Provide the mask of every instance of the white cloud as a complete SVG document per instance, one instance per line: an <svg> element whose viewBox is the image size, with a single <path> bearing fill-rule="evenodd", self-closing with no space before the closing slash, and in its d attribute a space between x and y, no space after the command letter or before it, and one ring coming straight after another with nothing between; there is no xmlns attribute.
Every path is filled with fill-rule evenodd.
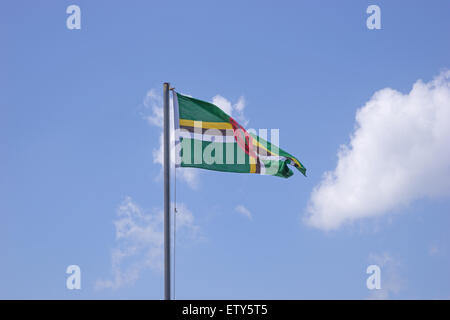
<svg viewBox="0 0 450 320"><path fill-rule="evenodd" d="M233 110L233 107L230 101L229 101L220 95L217 95L213 97L212 103L219 107L220 108L226 113L229 115L231 115Z"/></svg>
<svg viewBox="0 0 450 320"><path fill-rule="evenodd" d="M117 210L117 218L114 222L116 233L116 240L117 246L112 251L111 257L112 263L112 279L104 280L98 280L95 285L95 289L104 289L106 288L117 289L124 286L132 285L139 277L142 271L149 269L158 272L162 272L163 262L163 211L158 211L147 213L133 201L130 197L126 197ZM177 205L177 235L180 230L180 235L183 242L187 239L195 240L199 238L199 228L194 222L193 215L183 203Z"/></svg>
<svg viewBox="0 0 450 320"><path fill-rule="evenodd" d="M247 126L249 121L245 118L244 111L246 103L245 99L242 95L234 105L227 99L220 95L213 96L212 103L220 108L226 113L230 116L236 119L243 127Z"/></svg>
<svg viewBox="0 0 450 320"><path fill-rule="evenodd" d="M400 268L401 270L401 264L398 259L393 258L389 253L377 254L371 253L369 256L369 262L376 265L380 267L381 275L381 289L376 289L372 290L368 298L371 299L381 300L385 300L394 297L400 293L403 289L405 285L405 282L401 275Z"/></svg>
<svg viewBox="0 0 450 320"><path fill-rule="evenodd" d="M163 102L161 96L157 94L156 90L154 88L147 92L147 93L143 103L146 108L151 108L153 114L149 116L145 116L145 119L152 125L157 126L161 128L163 127L163 110L162 106Z"/></svg>
<svg viewBox="0 0 450 320"><path fill-rule="evenodd" d="M367 217L382 215L405 206L418 199L429 197L449 196L450 190L450 71L442 73L428 84L418 80L409 93L404 94L389 88L378 91L356 114L356 127L349 144L341 147L338 153L338 162L334 171L325 173L321 182L312 192L308 206L306 220L310 225L326 230L335 229L346 223Z"/></svg>
<svg viewBox="0 0 450 320"><path fill-rule="evenodd" d="M250 211L244 206L243 205L240 205L236 206L235 210L242 215L251 220L252 220L252 215Z"/></svg>
<svg viewBox="0 0 450 320"><path fill-rule="evenodd" d="M161 130L159 137L159 144L157 149L153 149L153 162L157 164L161 165L161 175L163 168L163 156L164 152L163 135L162 128L163 130L163 104L162 97L157 93L155 89L151 89L146 96L143 103L145 107L152 110L152 115L144 115L144 117L150 125L159 127ZM177 177L188 184L192 189L196 189L198 186L198 170L191 168L181 168L177 170ZM171 162L173 168L175 161L175 148L173 147L171 151ZM171 134L172 147L176 138L172 129ZM171 123L173 123L173 111L170 115L171 119ZM172 99L170 99L170 103L172 104Z"/></svg>
<svg viewBox="0 0 450 320"><path fill-rule="evenodd" d="M180 239L184 241L189 240L193 241L204 240L203 236L200 233L200 227L194 223L194 216L184 203L177 203L176 208L177 212L176 217L176 225L177 239Z"/></svg>

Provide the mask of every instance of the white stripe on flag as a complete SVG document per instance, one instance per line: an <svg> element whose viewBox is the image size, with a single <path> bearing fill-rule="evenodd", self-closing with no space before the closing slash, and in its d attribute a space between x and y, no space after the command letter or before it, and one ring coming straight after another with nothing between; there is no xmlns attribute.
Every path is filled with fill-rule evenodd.
<svg viewBox="0 0 450 320"><path fill-rule="evenodd" d="M182 129L178 131L178 136L183 138L192 139L208 142L227 143L235 143L236 141L234 137L235 136L233 136L211 135L198 133L192 133L186 130Z"/></svg>
<svg viewBox="0 0 450 320"><path fill-rule="evenodd" d="M174 133L175 155L175 167L180 167L181 163L180 151L181 147L179 137L179 108L177 96L175 90L172 90L172 92L173 100L172 98L173 107L174 129Z"/></svg>

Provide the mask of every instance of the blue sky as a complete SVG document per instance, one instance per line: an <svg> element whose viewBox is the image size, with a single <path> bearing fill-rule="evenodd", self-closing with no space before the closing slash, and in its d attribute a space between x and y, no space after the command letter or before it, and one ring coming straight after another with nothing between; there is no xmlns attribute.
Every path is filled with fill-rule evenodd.
<svg viewBox="0 0 450 320"><path fill-rule="evenodd" d="M448 140L448 74L443 73L450 67L449 1L45 1L5 1L0 12L0 195L0 253L0 298L121 299L162 299L163 277L159 266L162 196L161 167L156 160L161 130L157 123L158 100L164 80L172 83L179 91L204 100L220 99L230 104L245 103L243 111L250 128L280 128L280 146L300 159L308 170L307 179L297 172L291 179L201 171L178 173L177 196L182 215L177 248L176 297L182 299L283 299L450 298L449 195L449 154L443 143ZM381 267L381 292L366 289L366 268L373 263ZM82 290L66 289L66 267L73 264L80 265ZM66 29L66 8L73 3L81 7L81 30ZM366 8L373 3L381 8L381 30L368 30ZM334 182L320 190L324 172L333 171L341 160L343 169L335 171ZM387 160L387 181L375 165L372 155ZM337 157L340 145L350 145L352 137L360 136L347 156ZM361 135L356 135L355 113L366 105L368 111L360 118ZM132 223L136 233L120 236L122 223ZM379 197L371 198L368 185L381 192ZM349 195L356 197L341 202L331 198ZM383 125L390 135L380 140ZM363 181L362 186L353 194L354 183ZM386 91L373 98L374 94L388 87L396 92ZM117 254L126 252L130 255L118 260ZM401 176L389 179L390 171ZM424 82L410 91L420 78ZM378 145L389 140L389 148ZM308 220L313 211L317 220ZM419 154L419 165L413 164Z"/></svg>

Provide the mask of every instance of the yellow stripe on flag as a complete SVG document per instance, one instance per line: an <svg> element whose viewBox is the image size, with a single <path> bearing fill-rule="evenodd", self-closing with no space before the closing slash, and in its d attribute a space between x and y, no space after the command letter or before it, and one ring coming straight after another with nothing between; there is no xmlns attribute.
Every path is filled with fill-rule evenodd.
<svg viewBox="0 0 450 320"><path fill-rule="evenodd" d="M196 127L195 124L201 123L201 127L203 128L210 129L233 129L232 125L230 123L224 122L215 122L197 121L184 119L180 119L180 125L183 126Z"/></svg>

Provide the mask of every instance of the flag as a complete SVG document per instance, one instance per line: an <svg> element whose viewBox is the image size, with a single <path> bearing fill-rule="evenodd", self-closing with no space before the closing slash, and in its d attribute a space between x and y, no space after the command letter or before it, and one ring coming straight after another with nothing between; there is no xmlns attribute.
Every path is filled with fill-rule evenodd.
<svg viewBox="0 0 450 320"><path fill-rule="evenodd" d="M230 116L213 104L180 94L173 90L174 116L176 135L176 166L199 168L218 171L244 173L252 173L277 176L287 178L294 174L288 165L292 165L306 176L306 169L297 158L286 152L259 135L253 130L246 130Z"/></svg>

